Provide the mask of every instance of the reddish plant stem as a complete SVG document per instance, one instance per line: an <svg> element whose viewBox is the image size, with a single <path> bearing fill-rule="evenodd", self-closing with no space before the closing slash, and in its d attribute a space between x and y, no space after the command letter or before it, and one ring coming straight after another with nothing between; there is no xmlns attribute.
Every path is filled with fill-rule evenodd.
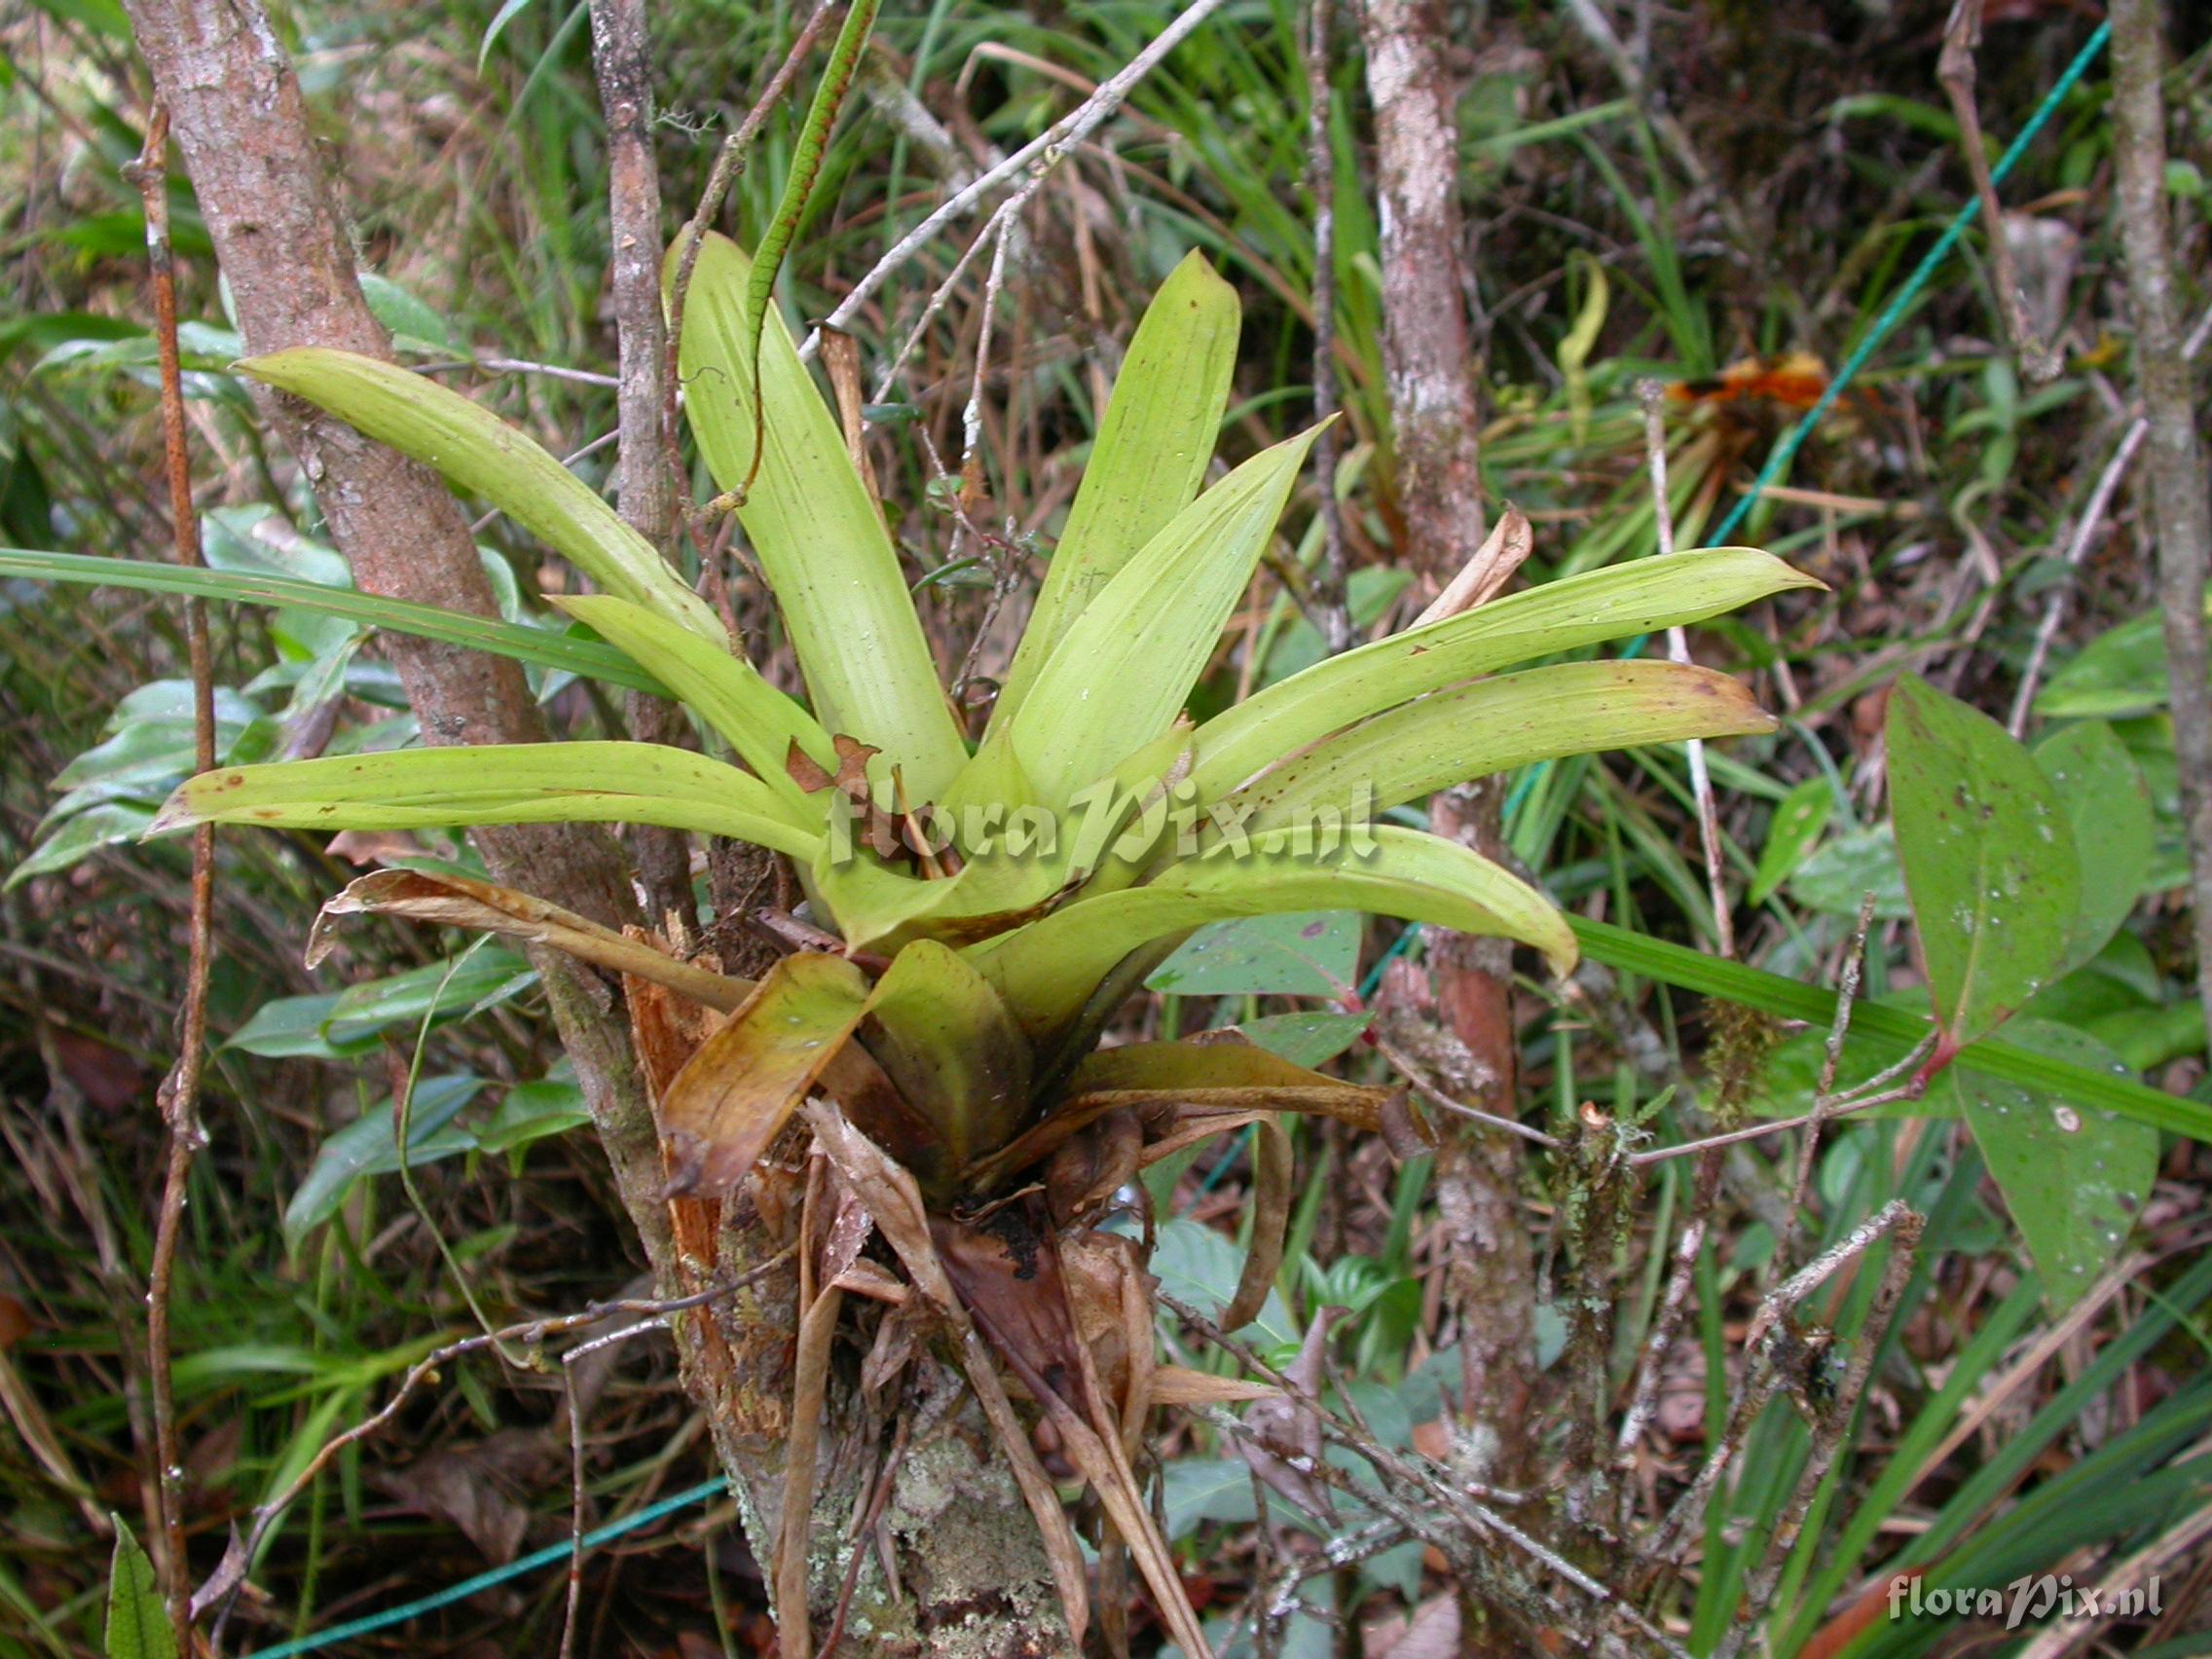
<svg viewBox="0 0 2212 1659"><path fill-rule="evenodd" d="M198 1114L205 1047L212 935L213 828L203 824L192 835L187 975L176 1059L159 1093L167 1132L166 1164L151 1257L147 1297L148 1369L157 1457L166 1599L179 1652L191 1651L191 1587L184 1520L184 1479L175 1410L170 1346L170 1316L175 1266L192 1166L205 1138ZM202 562L191 486L166 193L167 111L158 102L152 110L141 153L129 169L142 201L155 315L165 456L175 561L189 568ZM185 607L197 770L211 770L216 760L209 644L204 603L192 598Z"/></svg>

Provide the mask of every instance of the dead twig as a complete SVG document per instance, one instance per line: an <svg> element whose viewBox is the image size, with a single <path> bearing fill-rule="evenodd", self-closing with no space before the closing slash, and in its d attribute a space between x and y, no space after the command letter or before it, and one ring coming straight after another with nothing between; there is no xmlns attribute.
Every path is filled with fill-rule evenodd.
<svg viewBox="0 0 2212 1659"><path fill-rule="evenodd" d="M1984 0L1956 0L1946 25L1937 70L1959 129L1962 149L1977 195L1990 256L1992 277L2004 329L2023 374L2032 382L2045 385L2056 378L2063 363L2057 351L2037 339L2017 278L2011 250L1991 173L1975 99L1976 71L1974 55L1980 44Z"/></svg>
<svg viewBox="0 0 2212 1659"><path fill-rule="evenodd" d="M1304 45L1308 101L1307 184L1313 209L1313 419L1324 425L1312 453L1320 486L1318 508L1322 532L1319 559L1312 580L1315 619L1327 651L1334 654L1351 645L1354 627L1348 605L1343 515L1335 489L1343 441L1333 419L1339 408L1335 358L1335 164L1331 130L1333 92L1329 74L1334 0L1309 0Z"/></svg>
<svg viewBox="0 0 2212 1659"><path fill-rule="evenodd" d="M193 831L187 976L175 1063L159 1092L168 1139L166 1164L149 1271L147 1301L148 1364L160 1485L166 1598L179 1652L190 1651L192 1611L183 1511L185 1493L171 1371L170 1315L175 1265L192 1166L206 1138L198 1116L207 1032L207 1002L212 956L213 830L204 824ZM201 563L200 535L192 496L178 340L173 260L169 237L166 159L169 127L166 109L154 105L141 153L129 169L142 201L155 313L164 438L174 559L187 568ZM196 769L205 773L217 763L209 643L204 604L197 599L186 601L186 626L192 688Z"/></svg>

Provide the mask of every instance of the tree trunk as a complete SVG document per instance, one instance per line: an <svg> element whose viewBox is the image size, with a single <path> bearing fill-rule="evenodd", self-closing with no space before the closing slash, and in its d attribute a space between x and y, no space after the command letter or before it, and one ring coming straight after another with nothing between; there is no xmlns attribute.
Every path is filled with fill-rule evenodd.
<svg viewBox="0 0 2212 1659"><path fill-rule="evenodd" d="M1374 113L1384 323L1382 356L1392 425L1393 484L1404 533L1399 555L1439 585L1467 563L1486 537L1474 364L1466 317L1467 235L1458 200L1456 81L1449 62L1453 9L1443 0L1366 0L1362 14L1367 87ZM1533 1260L1519 1203L1519 1142L1456 1119L1441 1125L1435 1179L1445 1236L1447 1287L1462 1359L1459 1413L1465 1431L1499 1484L1522 1485L1530 1471L1529 1412L1533 1381ZM1465 1061L1456 1086L1481 1092L1486 1110L1511 1115L1516 1052L1507 941L1432 932L1429 958L1436 1008ZM1493 858L1498 850L1500 795L1487 783L1445 793L1430 803L1434 828ZM1467 1652L1518 1653L1515 1637L1469 1621Z"/></svg>
<svg viewBox="0 0 2212 1659"><path fill-rule="evenodd" d="M316 151L300 88L259 0L126 0L134 32L171 124L251 353L312 345L391 359L390 338L363 301L350 240ZM897 1461L874 1533L861 1537L864 1567L846 1626L855 1646L898 1659L933 1654L1029 1659L1066 1652L1066 1636L1035 1528L992 1441L954 1404ZM261 390L259 407L298 458L336 544L364 591L495 616L493 598L461 510L434 475L305 404ZM794 1286L770 1278L708 1315L677 1320L686 1388L706 1415L759 1560L770 1561L788 1428ZM563 1045L573 1063L625 1204L664 1294L693 1276L675 1247L657 1132L620 997L561 955L534 950ZM539 741L546 733L516 663L395 634L384 640L429 744ZM636 919L628 870L611 835L592 826L482 829L472 836L497 881L543 895L611 926ZM870 1441L886 1426L866 1418L849 1377L831 1389L809 1576L813 1614L826 1620L842 1588L860 1482L874 1479ZM727 1273L779 1248L778 1229L747 1211L723 1227L719 1267ZM623 506L649 518L650 481L628 472ZM954 1384L923 1354L916 1388ZM891 1592L876 1562L884 1549L897 1561L901 1589Z"/></svg>
<svg viewBox="0 0 2212 1659"><path fill-rule="evenodd" d="M2177 763L2190 854L2200 1002L2212 1020L2212 690L2208 690L2203 591L2212 571L2212 505L2208 505L2206 461L2194 415L2193 377L2183 350L2165 197L2165 115L2159 83L2164 53L2157 0L2115 0L2112 9L2118 179L2117 206L2128 274L2135 330L2135 361L2148 427L2148 464Z"/></svg>

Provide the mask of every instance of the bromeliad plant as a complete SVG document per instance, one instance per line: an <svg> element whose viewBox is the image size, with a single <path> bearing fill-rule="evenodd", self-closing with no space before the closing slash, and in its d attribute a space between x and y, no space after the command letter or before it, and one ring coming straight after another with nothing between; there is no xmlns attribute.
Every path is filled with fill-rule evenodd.
<svg viewBox="0 0 2212 1659"><path fill-rule="evenodd" d="M1103 1027L1144 971L1193 929L1223 918L1333 906L1525 941L1564 972L1576 952L1565 921L1536 888L1462 846L1375 818L1439 788L1552 756L1767 730L1772 722L1729 678L1665 662L1521 663L1711 616L1808 580L1762 552L1732 547L1632 563L1520 593L1343 653L1194 726L1184 709L1282 513L1314 432L1268 449L1202 489L1235 356L1239 309L1232 290L1195 254L1161 287L1134 338L1026 632L980 741L971 745L941 684L886 525L827 405L736 244L709 237L692 275L681 350L690 429L770 584L809 693L804 705L771 686L660 557L550 455L455 392L391 365L329 350L292 350L243 363L244 373L330 411L495 504L572 562L601 591L558 603L646 671L732 758L630 741L424 750L214 770L179 788L156 828L205 822L370 830L572 820L652 825L757 843L793 861L826 948L794 951L751 984L594 925L540 899L447 877L387 870L353 885L334 910L397 910L536 939L726 1013L656 1101L675 1192L711 1199L740 1184L799 1112L917 1288L951 1322L1046 1534L1072 1621L1084 1623L1083 1568L1051 1487L1006 1407L997 1364L1012 1372L1146 1574L1186 1652L1204 1651L1129 1472L1144 1406L1174 1391L1151 1367L1148 1283L1134 1255L1085 1226L1141 1165L1206 1135L1257 1124L1257 1240L1225 1325L1250 1318L1276 1272L1290 1161L1275 1112L1318 1112L1400 1137L1421 1132L1401 1102L1240 1046L1140 1043L1100 1050Z"/></svg>

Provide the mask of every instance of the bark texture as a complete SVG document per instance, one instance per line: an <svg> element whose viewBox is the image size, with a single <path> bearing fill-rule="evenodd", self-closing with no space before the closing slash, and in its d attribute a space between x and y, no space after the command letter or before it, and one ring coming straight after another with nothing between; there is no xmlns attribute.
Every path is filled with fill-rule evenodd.
<svg viewBox="0 0 2212 1659"><path fill-rule="evenodd" d="M390 341L360 294L353 248L316 150L299 85L259 0L129 0L128 11L199 199L251 354L307 345L391 358ZM985 1659L1044 1659L1068 1649L1034 1527L995 1448L952 1400L912 1440L884 1488L880 1520L854 1542L849 1526L881 1467L872 1453L887 1426L862 1410L849 1379L833 1390L817 1504L809 1597L818 1622L834 1606L855 1548L866 1561L846 1625L851 1647L899 1659L940 1653ZM262 411L298 458L337 546L365 591L496 616L494 600L461 509L435 475L299 401L260 393ZM573 1062L625 1203L663 1293L693 1289L771 1254L795 1228L795 1218L738 1204L680 1249L664 1189L660 1146L622 997L559 954L535 952L564 1047ZM767 1561L782 1486L795 1285L770 1276L710 1316L676 1321L686 1388L703 1411L762 1561ZM385 641L429 743L541 741L545 729L516 663L396 634ZM628 871L611 835L594 826L479 830L473 836L498 881L548 897L610 926L635 920ZM633 311L644 288L627 262L657 263L657 204L647 210L637 168L650 169L642 61L613 88L624 129L616 162L617 284ZM636 521L667 523L645 459L664 452L625 443L622 503ZM630 371L642 354L624 340L624 420L638 395ZM875 1562L882 1551L898 1561L901 1588L890 1592ZM615 38L643 47L642 15L630 13ZM944 1374L923 1353L913 1375L934 1382Z"/></svg>
<svg viewBox="0 0 2212 1659"><path fill-rule="evenodd" d="M262 8L251 0L132 0L127 9L203 211L249 354L315 345L391 359L390 340L361 296L350 240L326 185L297 80ZM259 391L260 407L300 461L336 544L364 591L496 617L492 591L460 508L434 474L300 401ZM659 1188L657 1142L618 1014L602 985L559 956L536 956L560 1030L650 1260L664 1262L667 1233ZM395 634L385 642L429 744L540 741L545 731L516 662ZM617 926L635 913L622 860L609 835L590 827L544 826L480 830L474 838L497 881L551 896L592 918Z"/></svg>
<svg viewBox="0 0 2212 1659"><path fill-rule="evenodd" d="M666 391L667 360L660 287L661 196L651 138L654 115L648 35L644 0L592 0L590 15L595 73L607 125L611 255L608 278L618 340L618 431L616 497L623 520L666 556L674 546L678 503ZM638 873L654 923L675 912L688 932L695 924L687 838L679 831L641 825L631 831ZM641 741L667 742L679 728L671 705L635 691L627 701L632 735Z"/></svg>
<svg viewBox="0 0 2212 1659"><path fill-rule="evenodd" d="M2164 57L2157 0L2114 0L2112 10L2119 217L2134 313L2136 366L2148 428L2147 465L2157 552L2157 587L2163 617L2175 746L2192 866L2192 892L2200 999L2212 1019L2212 689L2208 689L2203 592L2212 569L2212 504L2208 504L2205 454L2194 423L2193 376L2184 350L2165 197L2165 113L2159 82Z"/></svg>
<svg viewBox="0 0 2212 1659"><path fill-rule="evenodd" d="M1449 59L1454 9L1442 0L1367 0L1360 16L1375 132L1384 319L1382 357L1390 410L1401 556L1440 586L1474 556L1486 535L1475 375L1463 284L1470 243L1458 198L1457 81ZM1462 1356L1460 1414L1471 1443L1486 1454L1494 1480L1519 1486L1529 1469L1529 1413L1533 1382L1533 1259L1518 1199L1518 1144L1460 1121L1444 1124L1435 1175L1451 1303ZM1437 932L1431 934L1429 955L1435 1009L1457 1063L1447 1081L1494 1113L1511 1114L1515 1046L1507 943ZM1433 828L1490 856L1498 855L1499 796L1487 785L1439 794L1431 803ZM1518 1652L1514 1637L1469 1622L1466 1652Z"/></svg>

